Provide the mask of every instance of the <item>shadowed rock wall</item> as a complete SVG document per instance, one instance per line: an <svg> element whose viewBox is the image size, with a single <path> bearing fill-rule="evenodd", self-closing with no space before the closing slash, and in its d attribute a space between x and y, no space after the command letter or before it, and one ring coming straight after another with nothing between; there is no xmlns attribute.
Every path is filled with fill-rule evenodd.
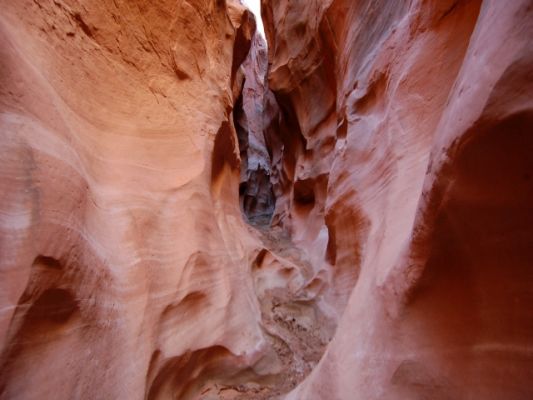
<svg viewBox="0 0 533 400"><path fill-rule="evenodd" d="M242 91L234 110L234 116L238 139L241 159L241 179L240 188L241 206L248 221L254 224L269 225L275 206L275 200L271 180L271 160L265 140L267 125L277 112L277 108L270 110L267 106L266 101L274 96L267 87L267 72L268 64L266 43L260 35L256 34L253 39L249 54L242 66L244 76Z"/></svg>
<svg viewBox="0 0 533 400"><path fill-rule="evenodd" d="M531 397L533 325L529 304L533 298L532 159L531 131L533 51L528 38L533 34L533 8L530 1L275 1L263 0L262 5L270 53L269 83L281 107L280 133L274 140L273 176L278 199L275 219L290 230L296 243L311 253L314 266L322 266L326 287L324 300L341 322L317 369L287 398L294 399L374 399L439 398L527 399Z"/></svg>

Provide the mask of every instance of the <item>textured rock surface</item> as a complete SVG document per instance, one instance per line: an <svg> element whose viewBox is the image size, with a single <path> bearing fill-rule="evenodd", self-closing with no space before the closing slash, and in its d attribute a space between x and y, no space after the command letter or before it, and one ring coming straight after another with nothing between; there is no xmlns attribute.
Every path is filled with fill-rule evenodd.
<svg viewBox="0 0 533 400"><path fill-rule="evenodd" d="M533 46L533 5L530 0L389 1L385 0L262 0L268 49L255 33L254 17L238 2L230 0L19 0L0 0L0 149L3 165L0 181L0 399L365 399L533 399L533 136Z"/></svg>
<svg viewBox="0 0 533 400"><path fill-rule="evenodd" d="M533 146L532 93L533 49L529 40L533 32L533 4L529 1L294 1L263 1L263 12L270 53L269 81L282 109L285 151L273 164L273 176L280 176L277 216L299 246L307 249L316 268L324 270L327 302L341 322L317 369L287 398L294 399L507 399L527 399L533 397L533 314L529 305L533 299Z"/></svg>
<svg viewBox="0 0 533 400"><path fill-rule="evenodd" d="M174 392L185 399L207 376L226 375L256 362L266 345L258 323L259 308L245 261L254 247L246 244L253 240L242 225L238 205L238 156L234 145L236 141L229 112L233 103L231 80L233 62L242 62L248 51L241 49L241 61L233 47L239 36L246 36L242 6L227 10L225 2L215 1L90 1L39 1L1 2L1 146L3 165L1 181L1 343L0 390L2 398L106 398L163 398Z"/></svg>
<svg viewBox="0 0 533 400"><path fill-rule="evenodd" d="M307 325L316 326L312 295L307 295L305 307L291 306L292 297L285 289L277 311L265 308L270 291L291 281L295 293L307 283L294 266L300 256L283 256L265 249L260 236L243 223L239 206L239 152L231 111L244 81L241 68L252 42L255 26L253 18L239 3L212 0L148 1L5 0L1 2L0 146L2 157L0 212L0 397L4 399L134 399L195 398L201 391L206 399L261 396L261 383L283 379L286 392L318 361L320 353L292 367L292 360L300 360L285 343L298 338L282 324L301 308L312 313ZM262 268L258 253L269 263L259 277L251 268ZM261 281L261 299L257 295L255 277ZM277 318L266 330L265 323Z"/></svg>
<svg viewBox="0 0 533 400"><path fill-rule="evenodd" d="M270 111L265 102L274 95L269 91L266 83L268 64L266 44L263 38L258 34L254 36L249 54L242 66L243 80L242 90L234 111L235 124L239 141L239 145L241 160L241 181L240 185L241 207L248 220L253 223L269 224L275 207L275 200L270 178L271 172L271 160L268 152L264 134L266 127L277 111L277 109Z"/></svg>

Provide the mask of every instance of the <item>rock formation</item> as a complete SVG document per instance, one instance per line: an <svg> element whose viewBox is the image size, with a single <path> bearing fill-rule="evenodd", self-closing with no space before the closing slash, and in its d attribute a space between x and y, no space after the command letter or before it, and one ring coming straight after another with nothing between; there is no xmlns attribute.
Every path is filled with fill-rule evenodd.
<svg viewBox="0 0 533 400"><path fill-rule="evenodd" d="M243 80L241 94L234 109L233 114L238 137L241 162L241 177L240 192L242 209L249 222L269 225L274 210L275 200L270 177L271 173L271 161L265 140L264 132L271 119L277 115L277 108L269 109L265 102L274 95L269 91L266 80L268 64L266 44L263 38L258 34L254 36L249 54L242 66Z"/></svg>
<svg viewBox="0 0 533 400"><path fill-rule="evenodd" d="M4 165L0 177L0 399L383 399L533 399L533 137L533 45L533 5L530 0L357 1L347 0L261 0L268 47L256 32L254 16L237 0L18 0L0 0L0 149Z"/></svg>
<svg viewBox="0 0 533 400"><path fill-rule="evenodd" d="M277 213L298 245L314 255L314 265L322 264L327 278L324 298L339 319L338 329L322 360L307 380L286 398L291 399L528 399L533 397L533 313L528 305L533 299L533 156L532 115L533 49L529 39L533 33L533 4L529 1L500 2L496 1L262 1L270 58L269 83L282 109L284 153L272 168L283 178L278 195L283 193L287 201L278 201Z"/></svg>

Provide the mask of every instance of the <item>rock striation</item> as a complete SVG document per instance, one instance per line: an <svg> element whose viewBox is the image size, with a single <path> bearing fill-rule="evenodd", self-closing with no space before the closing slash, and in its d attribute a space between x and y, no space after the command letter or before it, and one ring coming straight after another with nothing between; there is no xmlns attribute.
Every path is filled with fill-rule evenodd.
<svg viewBox="0 0 533 400"><path fill-rule="evenodd" d="M246 264L239 261L254 257L254 241L242 223L238 206L238 150L230 112L233 106L232 73L246 57L248 49L235 50L239 38L253 35L252 17L241 5L219 1L23 1L1 3L1 134L0 147L4 164L1 175L0 344L0 397L4 399L117 399L191 397L207 376L219 377L255 363L263 354L266 342L258 324L258 306Z"/></svg>
<svg viewBox="0 0 533 400"><path fill-rule="evenodd" d="M238 1L202 0L173 1L123 0L107 1L47 0L1 1L0 148L4 165L0 177L0 399L259 399L282 395L295 387L315 366L332 334L332 324L316 304L317 292L306 256L294 247L288 236L250 228L245 219L264 225L269 223L275 202L270 181L270 159L263 134L263 101L274 97L265 85L267 61L265 43L255 35L255 17ZM239 206L239 186L246 183L243 198L244 219Z"/></svg>
<svg viewBox="0 0 533 400"><path fill-rule="evenodd" d="M533 33L533 6L530 1L499 2L491 1L263 1L263 14L269 47L269 84L279 103L281 116L272 168L278 197L275 219L289 230L296 244L308 252L326 288L323 299L340 324L318 367L287 399L395 399L432 398L527 399L533 397L532 313L528 305L533 299L533 181L532 93L533 49L528 39Z"/></svg>
<svg viewBox="0 0 533 400"><path fill-rule="evenodd" d="M254 16L237 0L19 0L0 0L0 150L3 164L0 179L0 399L292 399L533 399L533 178L533 46L533 5L530 0L398 0L261 0L267 43L257 34Z"/></svg>

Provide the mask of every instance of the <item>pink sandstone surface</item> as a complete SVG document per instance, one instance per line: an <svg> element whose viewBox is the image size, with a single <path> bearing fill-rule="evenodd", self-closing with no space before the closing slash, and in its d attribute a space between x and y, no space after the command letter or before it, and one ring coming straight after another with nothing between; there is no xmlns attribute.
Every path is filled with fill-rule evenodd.
<svg viewBox="0 0 533 400"><path fill-rule="evenodd" d="M317 368L287 399L528 399L533 397L533 280L533 118L533 46L533 4L529 1L331 1L262 1L270 53L269 83L286 115L284 140L296 148L273 167L285 178L281 191L290 198L276 209L298 245L317 257L312 260L326 271L324 300L334 310L340 324Z"/></svg>
<svg viewBox="0 0 533 400"><path fill-rule="evenodd" d="M267 42L257 33L254 17L238 0L0 0L0 150L3 163L0 180L0 399L286 399L290 400L445 399L533 399L533 5L532 0L357 0L261 0Z"/></svg>

